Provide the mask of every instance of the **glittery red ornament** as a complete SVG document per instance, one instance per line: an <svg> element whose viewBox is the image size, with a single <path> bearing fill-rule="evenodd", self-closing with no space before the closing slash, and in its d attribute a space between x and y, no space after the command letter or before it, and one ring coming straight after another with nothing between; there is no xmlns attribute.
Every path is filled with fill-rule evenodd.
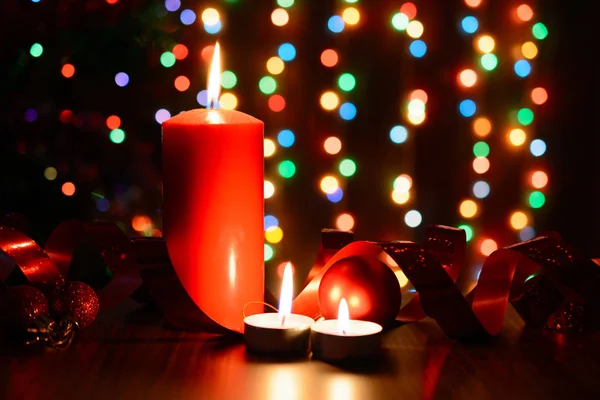
<svg viewBox="0 0 600 400"><path fill-rule="evenodd" d="M399 311L401 303L401 292L399 283L393 271L387 266L378 260L369 260L359 257L349 257L340 260L333 264L323 275L319 288L319 304L322 315L327 319L336 319L341 298L346 298L349 308L351 319L372 321L383 325L387 325L394 320Z"/></svg>
<svg viewBox="0 0 600 400"><path fill-rule="evenodd" d="M24 331L31 326L37 317L48 314L48 303L42 292L35 287L22 285L18 286L9 287L6 293L0 299L0 327L4 327L9 330L18 331Z"/></svg>
<svg viewBox="0 0 600 400"><path fill-rule="evenodd" d="M71 319L77 323L80 329L83 329L90 325L96 318L99 308L99 302L96 293L91 287L84 283L76 281L71 281L63 285L58 287L51 293L50 304L53 315L62 318Z"/></svg>

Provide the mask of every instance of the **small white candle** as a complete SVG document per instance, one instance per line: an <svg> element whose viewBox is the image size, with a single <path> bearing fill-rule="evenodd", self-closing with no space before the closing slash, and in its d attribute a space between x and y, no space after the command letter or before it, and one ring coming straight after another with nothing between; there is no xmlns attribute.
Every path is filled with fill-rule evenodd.
<svg viewBox="0 0 600 400"><path fill-rule="evenodd" d="M338 319L318 321L311 328L311 337L313 357L327 361L345 361L355 359L371 358L380 354L381 348L381 338L382 326L373 322L357 320L351 320L349 316L349 312L346 300L342 298L338 311Z"/></svg>
<svg viewBox="0 0 600 400"><path fill-rule="evenodd" d="M284 270L281 294L278 313L264 313L249 316L244 319L244 337L248 351L273 354L277 353L302 354L308 352L310 333L310 328L314 322L312 318L305 316L291 313L292 306L293 284L292 268L291 264L287 263Z"/></svg>

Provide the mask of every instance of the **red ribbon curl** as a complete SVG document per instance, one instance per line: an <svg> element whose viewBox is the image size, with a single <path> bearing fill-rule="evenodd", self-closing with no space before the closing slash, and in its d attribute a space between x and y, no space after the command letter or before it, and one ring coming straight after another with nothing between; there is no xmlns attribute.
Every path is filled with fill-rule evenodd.
<svg viewBox="0 0 600 400"><path fill-rule="evenodd" d="M320 313L318 291L320 281L329 268L337 262L350 257L362 258L367 269L371 268L383 252L391 257L415 288L418 294L399 312L397 319L404 321L415 321L428 316L435 320L446 335L455 339L474 339L497 335L501 329L508 303L512 304L529 327L545 327L564 332L598 328L598 311L600 307L600 269L595 263L573 247L561 241L557 235L541 237L497 250L484 262L477 285L465 298L455 283L465 259L465 234L463 230L442 226L430 226L423 245L407 241L375 242L358 241L350 243L323 263L316 263L310 274L312 278L294 301L294 312L316 316Z"/></svg>

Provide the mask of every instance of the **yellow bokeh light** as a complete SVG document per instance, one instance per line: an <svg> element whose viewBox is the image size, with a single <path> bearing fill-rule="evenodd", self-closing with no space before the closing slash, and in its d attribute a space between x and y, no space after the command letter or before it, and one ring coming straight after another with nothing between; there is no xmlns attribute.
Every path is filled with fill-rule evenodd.
<svg viewBox="0 0 600 400"><path fill-rule="evenodd" d="M219 22L220 18L219 12L216 9L212 8L206 8L202 13L201 18L204 24L211 26L215 25Z"/></svg>
<svg viewBox="0 0 600 400"><path fill-rule="evenodd" d="M482 0L464 0L465 4L470 7L474 8L477 7L481 4Z"/></svg>
<svg viewBox="0 0 600 400"><path fill-rule="evenodd" d="M349 7L344 10L342 14L342 18L346 24L351 25L355 25L359 22L360 18L360 13L356 8L352 7Z"/></svg>
<svg viewBox="0 0 600 400"><path fill-rule="evenodd" d="M274 195L275 191L275 186L269 181L265 180L264 183L264 198L266 199L270 198Z"/></svg>
<svg viewBox="0 0 600 400"><path fill-rule="evenodd" d="M412 179L409 175L405 174L400 174L395 180L393 186L395 191L403 192L407 192L411 189L412 185Z"/></svg>
<svg viewBox="0 0 600 400"><path fill-rule="evenodd" d="M528 223L528 218L526 214L522 212L518 211L512 214L510 218L510 224L514 230L520 230L526 227Z"/></svg>
<svg viewBox="0 0 600 400"><path fill-rule="evenodd" d="M466 69L462 71L461 71L459 75L459 82L466 87L471 87L475 85L477 81L477 75L475 71L471 69Z"/></svg>
<svg viewBox="0 0 600 400"><path fill-rule="evenodd" d="M410 192L408 191L403 191L393 190L391 196L393 201L397 204L403 204L407 203L410 198Z"/></svg>
<svg viewBox="0 0 600 400"><path fill-rule="evenodd" d="M510 143L514 146L520 146L525 143L526 138L526 134L522 129L518 128L511 130L509 134L509 139Z"/></svg>
<svg viewBox="0 0 600 400"><path fill-rule="evenodd" d="M325 176L321 181L320 183L320 187L323 192L327 194L332 194L336 192L339 187L339 183L337 179L335 177L331 176Z"/></svg>
<svg viewBox="0 0 600 400"><path fill-rule="evenodd" d="M480 248L480 252L485 256L488 256L494 252L498 247L497 243L492 239L486 239L481 242Z"/></svg>
<svg viewBox="0 0 600 400"><path fill-rule="evenodd" d="M524 43L521 47L521 52L525 58L530 59L531 59L535 58L538 52L538 48L537 47L533 42L529 41Z"/></svg>
<svg viewBox="0 0 600 400"><path fill-rule="evenodd" d="M459 210L461 215L466 218L470 218L474 217L477 213L478 209L477 205L474 201L470 200L464 200L460 205Z"/></svg>
<svg viewBox="0 0 600 400"><path fill-rule="evenodd" d="M479 117L473 121L473 130L476 135L480 137L484 137L488 135L491 131L492 129L492 125L489 119L488 119L484 117Z"/></svg>
<svg viewBox="0 0 600 400"><path fill-rule="evenodd" d="M479 174L483 174L487 172L490 168L490 164L489 160L485 157L476 157L473 162L473 168L475 172Z"/></svg>
<svg viewBox="0 0 600 400"><path fill-rule="evenodd" d="M335 109L338 107L339 103L339 96L335 93L331 91L326 91L328 92L323 93L320 99L320 103L322 107L326 110L330 111Z"/></svg>
<svg viewBox="0 0 600 400"><path fill-rule="evenodd" d="M412 38L416 39L419 38L423 35L424 29L423 25L420 21L414 20L408 23L406 30L407 34Z"/></svg>
<svg viewBox="0 0 600 400"><path fill-rule="evenodd" d="M495 45L495 41L494 40L491 36L487 35L482 35L484 36L479 37L477 41L477 46L481 52L486 53L491 53L494 49Z"/></svg>
<svg viewBox="0 0 600 400"><path fill-rule="evenodd" d="M264 157L270 157L275 154L276 149L276 145L274 141L270 139L264 139Z"/></svg>
<svg viewBox="0 0 600 400"><path fill-rule="evenodd" d="M532 186L539 189L543 188L547 185L549 180L548 176L545 172L541 171L536 171L532 174L531 178L531 182Z"/></svg>
<svg viewBox="0 0 600 400"><path fill-rule="evenodd" d="M283 233L282 229L278 226L270 226L265 232L265 239L270 243L275 244L280 242L283 238Z"/></svg>
<svg viewBox="0 0 600 400"><path fill-rule="evenodd" d="M426 117L426 113L416 114L414 114L408 113L407 118L410 123L414 125L419 125L424 122L424 121Z"/></svg>
<svg viewBox="0 0 600 400"><path fill-rule="evenodd" d="M277 8L272 12L271 17L272 23L277 26L282 26L286 25L289 21L289 15L288 13L285 9L281 8Z"/></svg>
<svg viewBox="0 0 600 400"><path fill-rule="evenodd" d="M274 56L276 57L271 57L267 62L266 67L269 73L276 75L282 73L285 67L285 64L281 58Z"/></svg>
<svg viewBox="0 0 600 400"><path fill-rule="evenodd" d="M336 225L339 230L345 231L349 231L353 229L355 223L354 218L349 214L346 213L339 215L337 219L336 220Z"/></svg>
<svg viewBox="0 0 600 400"><path fill-rule="evenodd" d="M220 97L219 102L220 106L224 109L229 110L233 110L237 107L238 103L238 99L237 98L234 94L230 93L223 93Z"/></svg>
<svg viewBox="0 0 600 400"><path fill-rule="evenodd" d="M340 152L342 147L342 143L340 139L336 137L328 137L324 142L324 148L327 153L330 154L334 155Z"/></svg>

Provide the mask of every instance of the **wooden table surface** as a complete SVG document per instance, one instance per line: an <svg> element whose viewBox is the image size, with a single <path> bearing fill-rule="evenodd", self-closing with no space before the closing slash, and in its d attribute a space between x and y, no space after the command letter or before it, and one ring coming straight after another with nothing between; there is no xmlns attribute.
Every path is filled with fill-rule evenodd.
<svg viewBox="0 0 600 400"><path fill-rule="evenodd" d="M501 336L492 343L481 345L467 345L448 340L432 320L400 326L386 333L384 341L387 356L369 364L341 367L307 359L282 361L263 359L247 354L242 341L203 334L182 332L164 327L159 313L151 307L128 301L119 307L104 314L66 351L0 346L0 399L196 399L241 400L245 399L278 400L325 399L342 400L391 399L498 399L600 398L600 334L589 334L566 337L525 329L515 310L509 309Z"/></svg>

